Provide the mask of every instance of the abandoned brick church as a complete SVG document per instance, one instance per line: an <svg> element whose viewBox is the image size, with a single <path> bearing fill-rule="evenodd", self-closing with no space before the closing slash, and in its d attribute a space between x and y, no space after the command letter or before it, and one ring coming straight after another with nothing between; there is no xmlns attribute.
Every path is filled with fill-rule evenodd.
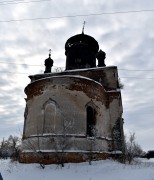
<svg viewBox="0 0 154 180"><path fill-rule="evenodd" d="M20 162L30 163L37 162L41 162L46 164L55 163L61 158L65 162L79 162L88 160L89 157L93 159L104 159L115 155L119 155L123 153L124 145L123 121L122 114L123 112L120 86L118 78L117 66L106 66L104 61L106 53L99 49L99 43L92 37L83 33L69 38L66 42L65 47L66 63L66 67L65 71L53 73L51 69L53 62L51 58L51 54L49 54L49 58L45 60L45 64L46 68L43 74L38 74L29 76L31 81L25 89L25 94L27 95L26 102L24 127L23 134L23 138L20 157Z"/></svg>

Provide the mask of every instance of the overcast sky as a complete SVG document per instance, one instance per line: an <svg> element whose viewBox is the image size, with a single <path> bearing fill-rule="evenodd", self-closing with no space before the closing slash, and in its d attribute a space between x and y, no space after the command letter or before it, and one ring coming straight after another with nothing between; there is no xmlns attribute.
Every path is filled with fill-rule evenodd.
<svg viewBox="0 0 154 180"><path fill-rule="evenodd" d="M65 67L65 54L64 45L68 38L74 35L82 32L83 22L86 20L85 33L95 38L98 42L101 49L106 52L107 56L106 61L106 66L114 65L118 67L120 80L124 85L122 92L124 127L125 134L129 135L129 132L135 132L137 141L144 150L154 149L154 91L154 25L154 11L144 11L147 10L154 10L154 1L152 0L91 0L18 0L1 0L0 3L0 90L0 139L7 138L10 134L15 135L20 135L23 130L25 99L24 88L30 81L27 76L44 72L44 61L48 56L48 50L52 48L52 58L54 61L54 68L59 67Z"/></svg>

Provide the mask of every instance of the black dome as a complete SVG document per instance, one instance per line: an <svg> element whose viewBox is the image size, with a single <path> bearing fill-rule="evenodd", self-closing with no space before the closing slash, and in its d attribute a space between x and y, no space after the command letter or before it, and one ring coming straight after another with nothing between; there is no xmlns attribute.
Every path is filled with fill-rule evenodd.
<svg viewBox="0 0 154 180"><path fill-rule="evenodd" d="M72 46L81 46L79 45L87 46L93 51L96 53L98 52L99 48L98 42L92 37L88 35L84 34L78 34L74 36L73 36L66 41L65 46L65 50L66 50L65 54L67 54L67 53Z"/></svg>
<svg viewBox="0 0 154 180"><path fill-rule="evenodd" d="M89 68L96 67L96 54L98 53L99 47L98 42L92 37L88 35L84 34L78 34L76 35L71 37L66 41L65 46L66 64L66 70L77 69Z"/></svg>

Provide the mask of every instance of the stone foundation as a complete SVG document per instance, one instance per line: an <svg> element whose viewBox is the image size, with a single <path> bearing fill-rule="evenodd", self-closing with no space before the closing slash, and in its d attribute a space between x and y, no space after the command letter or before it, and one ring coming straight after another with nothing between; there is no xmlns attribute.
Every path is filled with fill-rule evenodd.
<svg viewBox="0 0 154 180"><path fill-rule="evenodd" d="M104 160L108 158L113 156L113 155L106 153L80 153L72 152L66 153L62 152L64 153L43 152L23 152L20 154L19 161L21 163L32 163L49 164L54 164L71 163L76 163L83 162L91 160Z"/></svg>

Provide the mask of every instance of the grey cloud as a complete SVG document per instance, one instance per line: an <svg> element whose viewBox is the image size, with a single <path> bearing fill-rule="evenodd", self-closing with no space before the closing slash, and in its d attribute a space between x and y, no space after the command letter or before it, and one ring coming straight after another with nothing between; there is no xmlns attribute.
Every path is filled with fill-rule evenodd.
<svg viewBox="0 0 154 180"><path fill-rule="evenodd" d="M0 36L0 46L1 52L0 57L0 61L4 61L9 63L32 64L43 64L45 59L48 55L48 48L52 49L52 56L55 62L54 65L57 66L61 65L65 67L65 61L64 46L66 41L69 37L82 32L83 20L87 21L85 29L85 33L94 37L98 42L102 50L106 51L107 55L106 64L110 65L112 64L118 66L119 69L153 69L154 65L153 57L154 36L153 25L151 22L153 21L153 17L152 13L130 13L128 14L119 14L109 15L80 17L72 18L56 19L29 21L6 23L1 23ZM119 0L115 2L106 1L104 0L100 2L99 0L93 1L86 0L72 1L64 1L59 2L55 1L36 3L31 3L22 5L7 6L0 10L1 20L10 19L19 19L69 15L107 12L124 11L128 10L145 9L153 6L154 4L152 1L127 1ZM122 91L125 123L125 128L126 132L135 129L140 142L142 146L147 147L148 138L153 137L152 133L153 119L153 100L154 100L152 91L154 87L152 80L148 80L131 78L126 79L122 78L120 80L124 83L125 87ZM31 67L27 65L7 64L0 69L0 71L10 71L18 73L29 73L23 76L20 74L1 74L0 81L0 103L5 110L0 119L3 123L0 127L0 136L3 137L16 130L18 125L22 127L24 119L20 120L20 117L23 117L24 108L25 104L24 99L26 96L23 91L28 81L28 74L34 74L35 74L45 67ZM150 77L154 77L154 72L125 71L119 70L119 77ZM57 23L62 23L62 25L56 27ZM144 130L145 126L150 132Z"/></svg>

